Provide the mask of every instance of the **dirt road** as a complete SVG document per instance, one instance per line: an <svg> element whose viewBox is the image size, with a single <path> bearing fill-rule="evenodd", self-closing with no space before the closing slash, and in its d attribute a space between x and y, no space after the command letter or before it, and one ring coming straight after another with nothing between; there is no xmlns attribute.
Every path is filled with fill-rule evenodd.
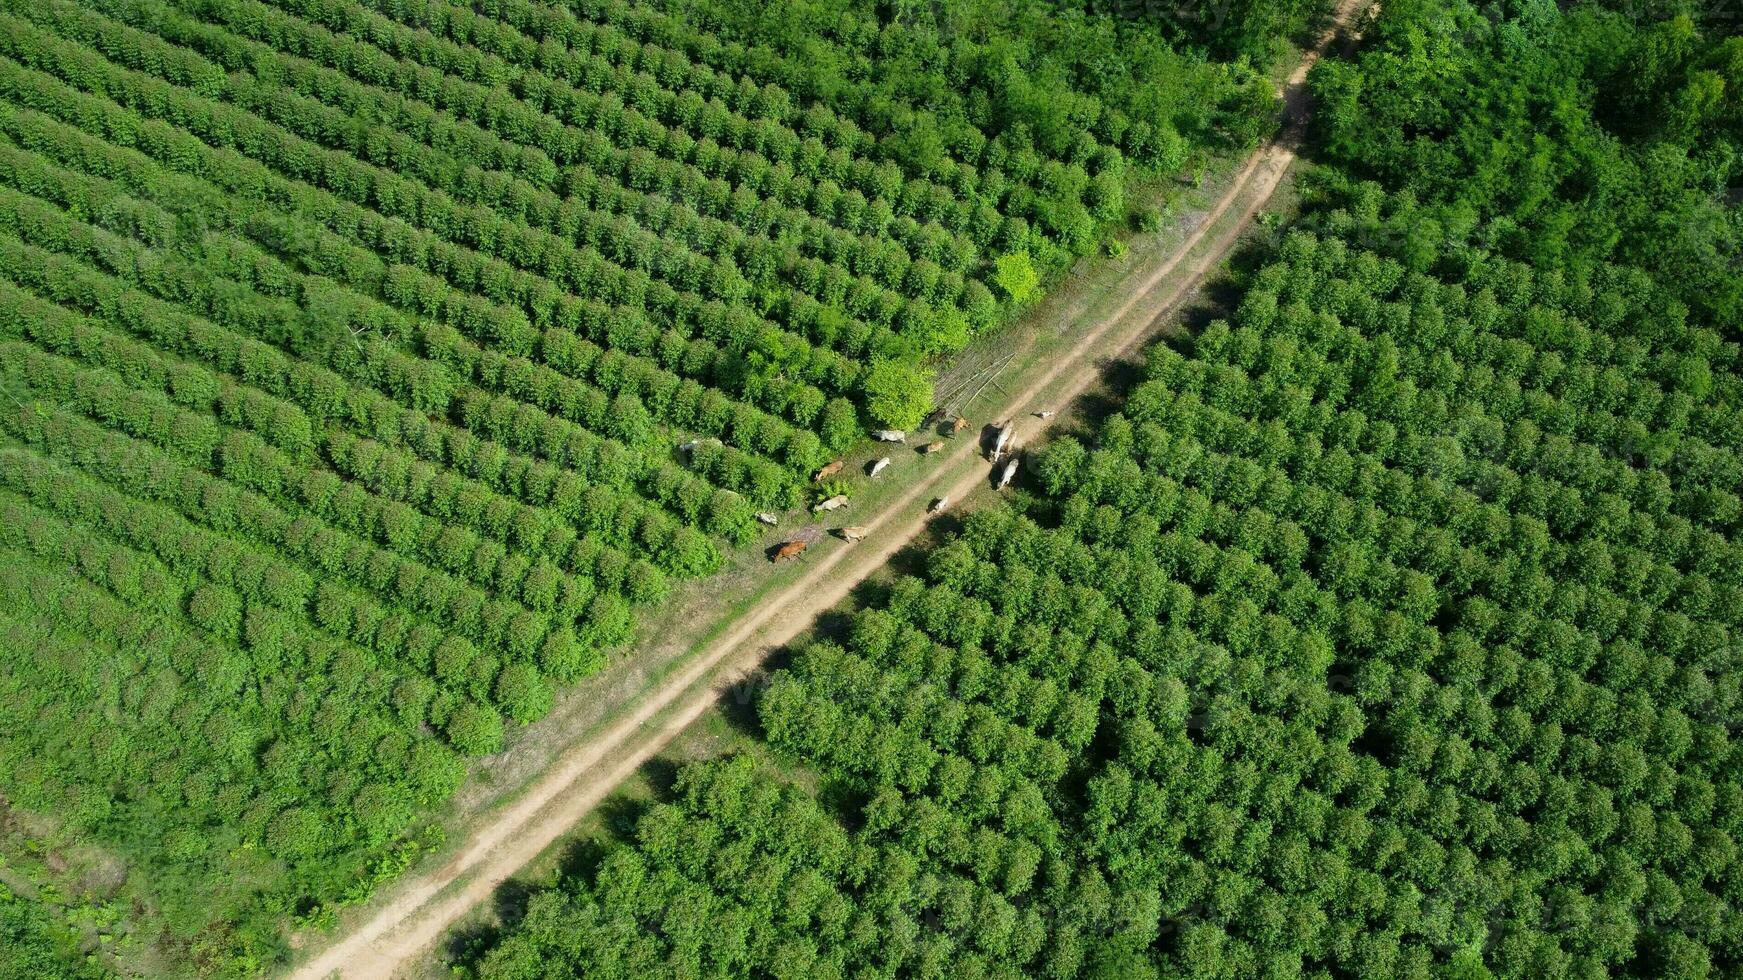
<svg viewBox="0 0 1743 980"><path fill-rule="evenodd" d="M769 650L794 640L923 530L929 519L927 504L940 497L957 502L988 489L988 472L973 439L955 439L941 464L865 523L867 541L830 549L816 559L805 575L740 619L681 668L644 693L634 709L592 739L571 749L442 866L402 882L371 918L318 953L292 973L299 980L319 980L336 974L351 978L393 977L438 941L447 929L573 826L621 782L718 701L720 694L759 664ZM1067 353L1017 391L992 418L1013 418L1017 446L1032 442L1050 422L1030 415L1038 407L1064 406L1099 381L1104 363L1144 343L1160 315L1186 298L1227 255L1243 231L1268 201L1295 157L1306 118L1304 79L1310 66L1338 37L1334 29L1303 60L1284 88L1286 126L1277 138L1254 153L1196 230L1157 264L1123 302L1078 337ZM1335 23L1353 24L1363 0L1343 0ZM1240 216L1233 223L1223 221L1231 211Z"/></svg>

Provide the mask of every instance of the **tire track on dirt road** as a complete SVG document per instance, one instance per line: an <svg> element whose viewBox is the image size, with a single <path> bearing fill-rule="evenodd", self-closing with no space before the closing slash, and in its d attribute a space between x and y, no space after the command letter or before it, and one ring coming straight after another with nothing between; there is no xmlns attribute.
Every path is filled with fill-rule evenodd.
<svg viewBox="0 0 1743 980"><path fill-rule="evenodd" d="M718 701L721 694L761 664L769 650L791 642L923 531L932 517L924 505L939 496L957 502L987 487L987 469L978 456L978 440L961 439L948 450L944 462L866 521L867 541L830 549L802 576L738 621L591 739L568 750L519 797L496 814L443 865L390 887L386 900L373 915L293 970L295 980L320 980L337 974L349 978L395 977L439 940L448 928L577 823L623 781ZM1343 0L1330 28L1289 77L1283 92L1285 124L1278 136L1253 153L1208 215L1116 308L1076 339L1066 353L1007 400L997 416L1014 419L1014 445L1031 442L1052 423L1029 415L1036 404L1067 405L1102 379L1105 362L1130 352L1148 340L1162 315L1193 293L1230 252L1294 163L1307 121L1305 79L1309 69L1358 18L1364 0ZM1238 208L1239 219L1216 230L1230 211Z"/></svg>

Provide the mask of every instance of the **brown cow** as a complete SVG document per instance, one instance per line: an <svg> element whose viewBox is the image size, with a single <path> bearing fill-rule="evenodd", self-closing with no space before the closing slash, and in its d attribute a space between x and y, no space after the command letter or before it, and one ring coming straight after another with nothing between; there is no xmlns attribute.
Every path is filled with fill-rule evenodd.
<svg viewBox="0 0 1743 980"><path fill-rule="evenodd" d="M822 467L814 477L814 482L819 482L841 471L844 466L844 459L837 459Z"/></svg>
<svg viewBox="0 0 1743 980"><path fill-rule="evenodd" d="M808 542L802 539L795 539L783 543L774 554L770 561L777 563L784 560L795 560L803 553L808 546Z"/></svg>

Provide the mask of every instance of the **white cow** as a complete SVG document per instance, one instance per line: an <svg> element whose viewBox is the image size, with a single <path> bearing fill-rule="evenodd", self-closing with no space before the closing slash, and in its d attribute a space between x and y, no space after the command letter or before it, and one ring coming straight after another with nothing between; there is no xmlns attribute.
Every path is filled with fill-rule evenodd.
<svg viewBox="0 0 1743 980"><path fill-rule="evenodd" d="M999 462L1010 442L1013 432L1011 421L1007 420L998 426L991 459L994 464Z"/></svg>

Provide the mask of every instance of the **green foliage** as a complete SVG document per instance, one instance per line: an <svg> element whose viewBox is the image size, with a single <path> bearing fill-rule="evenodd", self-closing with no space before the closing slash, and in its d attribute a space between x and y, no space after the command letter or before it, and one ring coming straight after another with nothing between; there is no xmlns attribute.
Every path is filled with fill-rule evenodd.
<svg viewBox="0 0 1743 980"><path fill-rule="evenodd" d="M516 722L524 724L534 721L548 713L553 703L553 692L536 667L528 663L509 663L498 676L494 692L495 702L505 715Z"/></svg>
<svg viewBox="0 0 1743 980"><path fill-rule="evenodd" d="M1725 718L1737 709L1732 615L1679 597L1738 593L1733 509L1711 515L1699 496L1735 493L1739 348L1702 328L1666 323L1663 291L1619 268L1580 289L1498 257L1455 280L1406 275L1395 251L1364 249L1347 200L1324 201L1307 217L1349 237L1292 234L1250 278L1238 318L1209 325L1186 354L1164 345L1090 446L1062 437L1033 462L1046 499L1026 512L988 508L845 629L801 649L756 699L764 740L817 777L805 790L741 758L693 765L590 875L534 899L526 918L472 965L479 977L513 976L516 962L590 973L632 963L630 947L691 972L781 968L783 945L805 937L811 972L843 974L875 957L1070 975L1209 975L1260 959L1294 972L1506 973L1521 950L1579 971L1701 976L1735 968L1725 939L1741 920L1721 898L1743 822L1695 800L1743 802ZM1615 452L1628 402L1665 406L1686 370L1658 348L1707 350L1709 369L1730 381L1652 421L1705 464L1672 482L1644 444L1632 458ZM756 949L686 937L670 910L696 906L773 940ZM747 866L804 882L810 916L795 917L744 883ZM888 911L937 925L932 947L906 946ZM1617 300L1625 329L1601 335L1580 322ZM1711 912L1701 919L1664 914L1652 882L1669 902L1694 901ZM1547 896L1588 914L1556 918L1518 895ZM1342 407L1314 410L1303 386L1344 393ZM1304 933L1268 927L1288 910L1320 925ZM1242 904L1219 912L1219 882L1242 881ZM1709 664L1697 703L1681 678ZM1370 919L1353 922L1352 890L1364 890ZM1388 221L1409 199L1385 198L1373 218ZM1351 921L1343 947L1314 939ZM1691 829L1669 844L1655 834L1673 821ZM1570 313L1558 334L1545 328L1553 308ZM1608 287L1629 280L1640 290L1622 301ZM1577 381L1606 371L1614 389Z"/></svg>
<svg viewBox="0 0 1743 980"><path fill-rule="evenodd" d="M1090 9L1129 14L1140 9L1146 17L1155 17L1164 28L1207 48L1224 58L1244 57L1260 64L1274 63L1290 49L1285 42L1306 40L1307 28L1329 13L1333 5L1323 0L1193 0L1175 5L1145 6L1123 3L1119 0L1087 0L1084 5Z"/></svg>
<svg viewBox="0 0 1743 980"><path fill-rule="evenodd" d="M828 451L840 451L853 444L860 434L857 411L852 401L845 398L834 398L824 407L819 426L820 443Z"/></svg>
<svg viewBox="0 0 1743 980"><path fill-rule="evenodd" d="M999 257L995 263L994 280L1011 303L1020 305L1035 296L1040 284L1040 277L1027 251L1016 251Z"/></svg>
<svg viewBox="0 0 1743 980"><path fill-rule="evenodd" d="M965 4L898 11L867 3L695 4L288 0L282 3L47 0L0 10L0 588L0 779L9 806L54 818L67 840L114 857L172 968L236 975L282 970L291 927L317 927L406 867L430 844L426 822L464 778L466 756L493 753L634 635L640 610L727 563L727 549L756 535L756 512L802 505L810 472L874 427L913 428L931 405L931 364L1004 321L1016 304L990 284L997 255L1026 248L1035 283L1100 242L1134 180L1172 173L1191 151L1265 118L1243 106L1248 77L1176 50L1156 28L1054 7Z"/></svg>
<svg viewBox="0 0 1743 980"><path fill-rule="evenodd" d="M1743 555L1743 352L1721 297L1688 294L1711 268L1636 249L1639 211L1597 168L1642 166L1671 139L1723 140L1705 80L1684 69L1703 44L1685 23L1626 31L1600 10L1539 4L1488 13L1403 3L1384 7L1377 49L1319 79L1335 117L1321 135L1344 164L1308 181L1301 214L1235 275L1228 309L1191 338L1163 341L1094 429L1026 456L1041 493L982 509L828 633L798 647L755 696L759 750L692 764L582 871L529 899L526 916L458 965L479 978L567 974L1052 976L1733 976L1740 971L1743 775L1736 766ZM1636 137L1582 101L1604 64L1623 66L1676 121ZM1732 212L1683 174L1638 175L1665 190L1674 216L1691 200Z"/></svg>
<svg viewBox="0 0 1743 980"><path fill-rule="evenodd" d="M103 969L87 961L79 949L76 938L64 924L56 921L40 906L17 895L4 884L0 884L0 975L39 978L46 980L95 980L109 975Z"/></svg>
<svg viewBox="0 0 1743 980"><path fill-rule="evenodd" d="M265 838L267 846L274 852L294 859L308 856L322 850L326 839L322 823L318 815L306 809L293 807L285 810L273 818L267 827Z"/></svg>
<svg viewBox="0 0 1743 980"><path fill-rule="evenodd" d="M1743 62L1727 55L1737 47L1722 18L1708 31L1684 15L1642 24L1637 12L1582 2L1561 10L1529 4L1504 17L1465 2L1411 3L1388 4L1353 62L1323 61L1312 76L1317 136L1331 159L1352 173L1413 194L1423 207L1411 221L1422 235L1430 222L1467 228L1475 222L1482 243L1515 258L1574 271L1611 261L1640 266L1694 308L1733 321L1743 309L1743 282L1735 273L1743 248L1734 211L1713 195L1743 178L1743 104L1722 94L1743 82Z"/></svg>
<svg viewBox="0 0 1743 980"><path fill-rule="evenodd" d="M932 407L933 392L929 371L904 362L890 360L873 363L863 383L867 411L876 426L904 431L916 429Z"/></svg>
<svg viewBox="0 0 1743 980"><path fill-rule="evenodd" d="M457 707L449 717L445 726L445 734L456 750L467 755L484 755L500 751L503 745L504 733L501 715L482 705L470 702Z"/></svg>
<svg viewBox="0 0 1743 980"><path fill-rule="evenodd" d="M939 311L934 315L918 321L908 338L918 350L929 357L940 357L956 353L966 346L972 335L973 329L967 315L962 310L953 308Z"/></svg>
<svg viewBox="0 0 1743 980"><path fill-rule="evenodd" d="M1038 455L1035 465L1038 480L1049 494L1064 495L1083 475L1083 471L1088 459L1088 452L1074 437L1067 435L1059 438L1048 444Z"/></svg>
<svg viewBox="0 0 1743 980"><path fill-rule="evenodd" d="M814 484L810 496L813 503L819 503L837 496L851 497L855 488L853 483L842 477L837 476L827 478Z"/></svg>

